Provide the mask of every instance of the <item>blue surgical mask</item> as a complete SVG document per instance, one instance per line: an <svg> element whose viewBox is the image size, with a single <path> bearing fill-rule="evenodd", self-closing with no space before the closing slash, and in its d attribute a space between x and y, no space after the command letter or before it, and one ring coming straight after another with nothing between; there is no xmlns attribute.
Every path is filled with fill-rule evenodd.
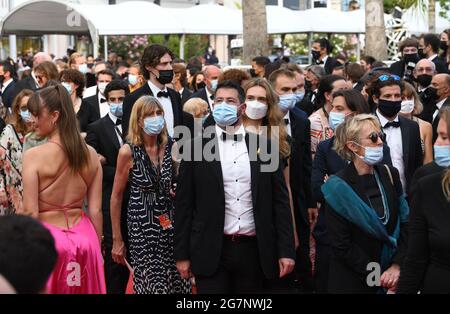
<svg viewBox="0 0 450 314"><path fill-rule="evenodd" d="M372 166L377 164L381 162L383 159L384 155L383 150L383 146L379 146L375 147L364 147L365 148L365 156L359 156L358 154L354 154L361 159L367 164ZM355 142L354 143L362 148L363 146Z"/></svg>
<svg viewBox="0 0 450 314"><path fill-rule="evenodd" d="M123 116L123 103L109 103L110 107L110 111L115 117L120 118Z"/></svg>
<svg viewBox="0 0 450 314"><path fill-rule="evenodd" d="M159 116L155 117L148 117L144 119L144 132L148 135L159 135L162 131L165 125L165 121L163 116Z"/></svg>
<svg viewBox="0 0 450 314"><path fill-rule="evenodd" d="M78 70L83 74L84 74L88 73L89 69L87 64L82 64L78 66Z"/></svg>
<svg viewBox="0 0 450 314"><path fill-rule="evenodd" d="M217 104L214 107L213 115L214 119L219 126L230 126L234 125L237 121L238 120L237 111L237 107L233 105L230 105L225 102L221 102L223 103Z"/></svg>
<svg viewBox="0 0 450 314"><path fill-rule="evenodd" d="M212 80L211 83L211 90L215 92L217 88L218 84L218 80Z"/></svg>
<svg viewBox="0 0 450 314"><path fill-rule="evenodd" d="M435 162L440 166L445 168L450 167L450 147L449 145L443 146L439 146L435 145L434 148Z"/></svg>
<svg viewBox="0 0 450 314"><path fill-rule="evenodd" d="M25 122L29 122L31 119L31 112L30 114L29 110L25 110L27 111L20 111L20 115L23 121Z"/></svg>
<svg viewBox="0 0 450 314"><path fill-rule="evenodd" d="M295 107L296 101L296 95L294 94L286 94L288 95L283 95L279 97L280 99L279 105L282 112L284 112L284 113L291 110Z"/></svg>
<svg viewBox="0 0 450 314"><path fill-rule="evenodd" d="M296 96L296 101L297 103L300 102L304 99L305 93L303 92L298 92L294 95Z"/></svg>
<svg viewBox="0 0 450 314"><path fill-rule="evenodd" d="M62 82L62 85L65 87L69 94L72 94L72 90L73 92L71 84L66 82Z"/></svg>
<svg viewBox="0 0 450 314"><path fill-rule="evenodd" d="M329 115L329 124L333 131L335 131L337 127L345 121L345 114L343 113L335 112L331 111Z"/></svg>
<svg viewBox="0 0 450 314"><path fill-rule="evenodd" d="M128 80L129 84L133 86L137 85L138 81L138 76L131 74L128 75Z"/></svg>

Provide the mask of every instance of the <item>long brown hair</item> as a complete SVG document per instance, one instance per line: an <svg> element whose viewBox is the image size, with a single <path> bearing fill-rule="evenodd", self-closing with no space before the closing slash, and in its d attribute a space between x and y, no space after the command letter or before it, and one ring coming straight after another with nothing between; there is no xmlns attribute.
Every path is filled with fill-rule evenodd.
<svg viewBox="0 0 450 314"><path fill-rule="evenodd" d="M7 123L12 124L18 133L22 134L24 136L28 133L28 128L27 124L22 118L20 114L20 106L23 99L23 98L27 97L31 97L33 95L33 91L28 89L25 89L20 92L15 98L12 105L12 115L8 117Z"/></svg>
<svg viewBox="0 0 450 314"><path fill-rule="evenodd" d="M442 182L442 186L444 194L448 201L450 202L450 169L447 169L444 175ZM444 120L446 122L447 126L447 135L450 136L450 107L446 107L442 109L441 108L440 117L440 118Z"/></svg>
<svg viewBox="0 0 450 314"><path fill-rule="evenodd" d="M266 92L266 96L268 108L267 114L262 124L268 127L268 136L273 140L278 140L272 132L272 127L278 127L279 131L279 145L281 157L288 158L291 152L290 145L287 139L287 134L286 130L284 126L284 117L278 105L279 99L275 92L267 80L260 78L255 78L248 82L244 87L245 94L250 88L258 86L264 88ZM247 118L245 113L243 117L244 125Z"/></svg>
<svg viewBox="0 0 450 314"><path fill-rule="evenodd" d="M81 137L78 122L75 114L70 96L67 91L62 85L58 85L45 88L32 95L28 103L28 109L34 116L38 116L42 112L43 108L47 108L49 114L55 112L59 112L59 117L55 126L59 133L62 146L65 153L68 159L69 165L73 172L78 172L83 170L88 167L90 161L88 148L85 142Z"/></svg>

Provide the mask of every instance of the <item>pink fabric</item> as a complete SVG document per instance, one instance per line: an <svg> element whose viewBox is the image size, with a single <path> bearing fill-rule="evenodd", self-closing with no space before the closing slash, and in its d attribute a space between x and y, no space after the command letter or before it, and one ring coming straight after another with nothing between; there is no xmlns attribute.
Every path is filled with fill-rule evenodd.
<svg viewBox="0 0 450 314"><path fill-rule="evenodd" d="M94 227L89 218L83 212L83 217L77 225L70 229L61 229L46 223L43 225L53 234L58 255L58 259L52 274L47 283L48 294L105 294L106 290L103 261L101 250L97 235Z"/></svg>

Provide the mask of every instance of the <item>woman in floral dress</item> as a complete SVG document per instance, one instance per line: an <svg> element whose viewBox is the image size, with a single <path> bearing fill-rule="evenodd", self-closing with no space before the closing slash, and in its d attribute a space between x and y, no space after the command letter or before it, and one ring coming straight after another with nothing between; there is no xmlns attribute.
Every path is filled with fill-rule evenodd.
<svg viewBox="0 0 450 314"><path fill-rule="evenodd" d="M9 123L2 132L0 140L0 215L6 215L13 214L18 210L22 209L22 195L23 191L22 176L22 162L23 144L25 136L32 128L32 124L30 121L30 114L27 108L27 104L29 97L34 93L30 90L23 90L14 100L12 108L12 114L9 119Z"/></svg>

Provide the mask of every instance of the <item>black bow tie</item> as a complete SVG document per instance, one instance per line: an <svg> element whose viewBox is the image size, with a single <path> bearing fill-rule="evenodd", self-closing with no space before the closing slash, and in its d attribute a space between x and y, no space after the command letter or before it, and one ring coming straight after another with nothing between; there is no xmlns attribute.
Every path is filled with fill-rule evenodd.
<svg viewBox="0 0 450 314"><path fill-rule="evenodd" d="M215 96L214 98L214 95L211 95L210 98L212 100L214 100Z"/></svg>
<svg viewBox="0 0 450 314"><path fill-rule="evenodd" d="M395 128L399 128L400 126L400 122L397 121L394 121L386 123L384 127L383 127L384 129L392 127Z"/></svg>
<svg viewBox="0 0 450 314"><path fill-rule="evenodd" d="M322 65L325 63L322 61L316 61L316 65Z"/></svg>
<svg viewBox="0 0 450 314"><path fill-rule="evenodd" d="M235 140L233 141L238 142L242 141L243 137L243 135L241 134L237 134L231 135L224 132L223 132L221 136L221 137L223 141L230 140Z"/></svg>
<svg viewBox="0 0 450 314"><path fill-rule="evenodd" d="M284 119L284 122L287 127L290 123L289 119Z"/></svg>
<svg viewBox="0 0 450 314"><path fill-rule="evenodd" d="M157 98L163 98L161 97L168 98L169 98L170 95L169 94L167 91L161 91L157 94Z"/></svg>
<svg viewBox="0 0 450 314"><path fill-rule="evenodd" d="M100 103L104 103L108 101L104 98L101 98L100 101Z"/></svg>
<svg viewBox="0 0 450 314"><path fill-rule="evenodd" d="M115 125L118 126L122 125L122 120L121 119L117 119Z"/></svg>

